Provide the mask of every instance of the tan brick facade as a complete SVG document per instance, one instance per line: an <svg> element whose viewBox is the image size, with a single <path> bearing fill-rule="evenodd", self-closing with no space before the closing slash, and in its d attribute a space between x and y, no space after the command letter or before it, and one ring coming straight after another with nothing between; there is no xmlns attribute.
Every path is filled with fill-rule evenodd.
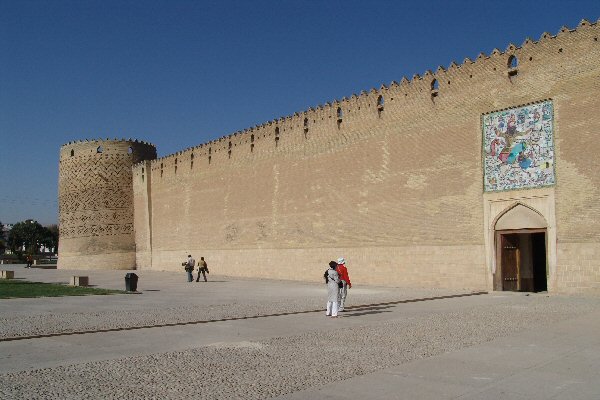
<svg viewBox="0 0 600 400"><path fill-rule="evenodd" d="M519 47L510 45L505 52L497 51L419 76L285 117L158 159L141 162L133 167L133 198L135 222L136 267L142 269L182 271L180 264L188 253L206 257L212 271L230 275L319 281L328 261L344 255L354 281L385 285L492 289L495 257L494 231L501 214L519 204L532 208L547 225L548 290L553 291L600 290L600 207L596 201L600 183L594 140L600 136L600 49L598 25L584 22L575 30L564 29L554 36L545 33L538 42L527 40ZM488 112L546 100L553 101L557 184L548 188L483 194L481 117ZM510 56L519 58L516 70L509 67Z"/></svg>
<svg viewBox="0 0 600 400"><path fill-rule="evenodd" d="M60 154L59 177L59 225L60 235L58 268L77 269L134 269L136 265L136 248L134 231L132 166L143 160L156 158L156 149L151 144L135 141L105 139L74 142L62 146Z"/></svg>

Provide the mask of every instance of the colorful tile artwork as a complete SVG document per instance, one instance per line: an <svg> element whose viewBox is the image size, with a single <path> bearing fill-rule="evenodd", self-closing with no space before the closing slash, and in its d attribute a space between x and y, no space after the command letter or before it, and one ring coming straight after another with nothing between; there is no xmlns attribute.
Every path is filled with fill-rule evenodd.
<svg viewBox="0 0 600 400"><path fill-rule="evenodd" d="M494 191L501 191L548 186L555 184L553 129L553 106L551 101L544 102L492 113L482 116L484 163L484 188L485 192Z"/></svg>

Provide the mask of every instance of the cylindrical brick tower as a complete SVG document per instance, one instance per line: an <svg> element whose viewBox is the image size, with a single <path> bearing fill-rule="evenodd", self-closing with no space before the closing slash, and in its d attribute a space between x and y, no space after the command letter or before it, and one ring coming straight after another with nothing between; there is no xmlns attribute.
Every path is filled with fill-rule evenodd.
<svg viewBox="0 0 600 400"><path fill-rule="evenodd" d="M69 269L136 269L136 253L134 229L134 213L132 171L132 166L140 161L156 159L156 149L152 144L136 141L111 139L70 142L60 148L59 175L59 247L58 268Z"/></svg>

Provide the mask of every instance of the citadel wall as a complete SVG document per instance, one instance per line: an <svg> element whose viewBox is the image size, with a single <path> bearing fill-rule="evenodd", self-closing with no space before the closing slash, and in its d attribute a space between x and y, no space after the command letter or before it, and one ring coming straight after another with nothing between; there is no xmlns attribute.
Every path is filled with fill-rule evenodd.
<svg viewBox="0 0 600 400"><path fill-rule="evenodd" d="M148 143L129 140L98 140L71 142L62 146L60 151L59 172L59 229L60 235L58 268L73 269L134 269L136 265L136 248L134 231L132 166L143 160L156 158L156 148Z"/></svg>
<svg viewBox="0 0 600 400"><path fill-rule="evenodd" d="M498 221L515 221L502 216L521 204L536 212L547 233L548 283L550 291L600 290L600 207L597 203L599 184L594 146L600 130L600 77L598 25L583 21L576 30L562 29L555 36L545 33L538 42L531 41L470 60L386 86L288 116L158 159L152 145L135 141L90 141L70 143L61 147L59 189L60 217L60 268L132 268L181 271L180 263L187 253L206 257L212 271L230 275L319 281L325 263L341 255L347 258L354 281L371 284L482 289L492 289L496 259L494 236ZM555 185L533 189L485 193L483 182L482 120L487 113L542 101L547 99L553 104Z"/></svg>
<svg viewBox="0 0 600 400"><path fill-rule="evenodd" d="M600 289L600 208L596 202L599 186L593 145L600 131L599 104L600 50L598 25L582 21L577 30L562 29L556 36L544 33L538 42L527 40L519 47L510 44L505 52L498 51L443 68L357 95L276 120L134 167L138 268L180 271L181 260L189 253L206 256L213 271L230 275L308 280L318 280L326 262L343 254L348 260L354 280L371 284L491 289L491 247L487 240L489 225L498 215L483 218L490 202L538 202L542 208L557 215L545 215L553 239L549 275L550 290ZM481 116L485 113L539 101L550 98L554 106L556 166L557 183L532 200L532 189L496 194L483 194ZM514 68L510 56L516 56L519 64Z"/></svg>

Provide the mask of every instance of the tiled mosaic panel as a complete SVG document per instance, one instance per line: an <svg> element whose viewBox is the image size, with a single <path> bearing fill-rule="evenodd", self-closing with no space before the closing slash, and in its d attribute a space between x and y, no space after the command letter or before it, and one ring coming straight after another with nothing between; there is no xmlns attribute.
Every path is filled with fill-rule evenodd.
<svg viewBox="0 0 600 400"><path fill-rule="evenodd" d="M485 192L535 188L555 184L554 160L553 121L553 106L551 100L539 103L492 113L482 116L484 163L484 188Z"/></svg>

